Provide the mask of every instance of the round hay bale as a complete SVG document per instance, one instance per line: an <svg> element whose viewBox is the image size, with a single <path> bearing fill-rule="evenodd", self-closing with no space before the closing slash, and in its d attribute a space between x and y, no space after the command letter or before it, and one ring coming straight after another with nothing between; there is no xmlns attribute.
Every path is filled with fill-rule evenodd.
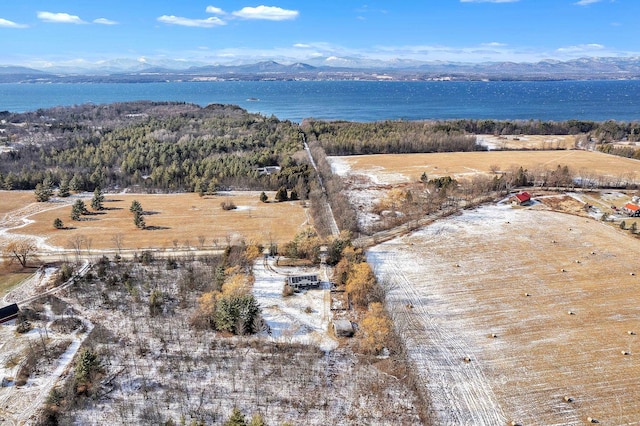
<svg viewBox="0 0 640 426"><path fill-rule="evenodd" d="M575 315L575 312L571 311L566 312L569 314L567 315Z"/></svg>
<svg viewBox="0 0 640 426"><path fill-rule="evenodd" d="M569 231L572 231L572 228L568 228Z"/></svg>
<svg viewBox="0 0 640 426"><path fill-rule="evenodd" d="M461 267L460 266L460 264L456 263L454 266L457 268Z"/></svg>
<svg viewBox="0 0 640 426"><path fill-rule="evenodd" d="M587 417L587 421L590 423L598 423L600 422L596 419L591 417Z"/></svg>
<svg viewBox="0 0 640 426"><path fill-rule="evenodd" d="M552 240L552 241L550 242L554 244L558 242L556 240Z"/></svg>
<svg viewBox="0 0 640 426"><path fill-rule="evenodd" d="M595 255L597 253L595 251L591 251L591 255Z"/></svg>
<svg viewBox="0 0 640 426"><path fill-rule="evenodd" d="M573 402L574 400L575 399L569 396L564 396L563 400L566 402Z"/></svg>
<svg viewBox="0 0 640 426"><path fill-rule="evenodd" d="M498 337L496 333L491 333L490 337L492 338L496 338Z"/></svg>
<svg viewBox="0 0 640 426"><path fill-rule="evenodd" d="M471 362L471 358L469 357L464 357L463 360L465 363L469 363Z"/></svg>
<svg viewBox="0 0 640 426"><path fill-rule="evenodd" d="M524 294L525 297L529 297L532 295L530 293L526 292Z"/></svg>
<svg viewBox="0 0 640 426"><path fill-rule="evenodd" d="M413 308L413 305L412 304L408 304L407 303L406 308L411 309Z"/></svg>
<svg viewBox="0 0 640 426"><path fill-rule="evenodd" d="M631 354L630 353L630 352L624 350L620 352L623 353L621 354L626 356Z"/></svg>
<svg viewBox="0 0 640 426"><path fill-rule="evenodd" d="M636 273L632 272L631 271L630 276L635 276L635 274Z"/></svg>
<svg viewBox="0 0 640 426"><path fill-rule="evenodd" d="M636 332L634 331L627 331L627 334L632 335L636 335Z"/></svg>
<svg viewBox="0 0 640 426"><path fill-rule="evenodd" d="M511 421L510 424L512 426L521 426L521 424L519 422L515 421Z"/></svg>
<svg viewBox="0 0 640 426"><path fill-rule="evenodd" d="M563 267L560 271L560 272L564 273L567 272Z"/></svg>
<svg viewBox="0 0 640 426"><path fill-rule="evenodd" d="M580 264L582 262L579 260L575 260L576 265L577 264Z"/></svg>

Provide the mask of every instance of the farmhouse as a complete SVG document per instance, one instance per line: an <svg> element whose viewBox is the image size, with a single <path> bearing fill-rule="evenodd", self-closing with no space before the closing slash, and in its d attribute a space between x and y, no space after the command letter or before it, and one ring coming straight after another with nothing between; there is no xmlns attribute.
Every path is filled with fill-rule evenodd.
<svg viewBox="0 0 640 426"><path fill-rule="evenodd" d="M282 167L276 166L268 166L264 167L260 167L256 169L260 175L269 175L280 172L281 168Z"/></svg>
<svg viewBox="0 0 640 426"><path fill-rule="evenodd" d="M627 203L623 208L623 209L629 216L634 217L640 217L640 208L637 204Z"/></svg>
<svg viewBox="0 0 640 426"><path fill-rule="evenodd" d="M291 276L287 277L287 284L295 290L313 288L317 288L321 285L317 275L301 275L299 276Z"/></svg>
<svg viewBox="0 0 640 426"><path fill-rule="evenodd" d="M18 306L16 303L0 308L0 323L3 323L11 320L17 318L19 310Z"/></svg>
<svg viewBox="0 0 640 426"><path fill-rule="evenodd" d="M512 197L512 201L514 204L521 205L526 205L530 203L531 201L531 195L527 192L525 191L514 195L513 199Z"/></svg>

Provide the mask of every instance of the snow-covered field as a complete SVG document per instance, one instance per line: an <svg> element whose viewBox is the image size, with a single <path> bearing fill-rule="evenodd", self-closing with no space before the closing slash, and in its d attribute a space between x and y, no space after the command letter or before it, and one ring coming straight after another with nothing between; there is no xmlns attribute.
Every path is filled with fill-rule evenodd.
<svg viewBox="0 0 640 426"><path fill-rule="evenodd" d="M317 346L326 351L335 349L339 343L328 334L331 319L329 287L328 278L325 270L321 271L317 268L290 268L282 269L277 267L273 258L264 261L260 260L255 263L254 268L255 282L253 288L253 293L262 309L262 315L269 328L267 335L274 341L303 343ZM282 296L286 276L315 274L325 283L324 288L307 290L288 297Z"/></svg>
<svg viewBox="0 0 640 426"><path fill-rule="evenodd" d="M388 302L397 329L404 338L440 424L498 425L513 421L525 425L582 425L590 416L605 424L638 424L640 415L640 365L635 357L640 356L638 309L640 301L637 254L640 250L640 241L610 226L591 219L542 210L513 208L505 204L479 208L435 223L413 234L377 246L368 250L368 260L374 267L379 280L389 289Z"/></svg>
<svg viewBox="0 0 640 426"><path fill-rule="evenodd" d="M75 395L74 387L61 389L66 398L78 398L79 403L59 419L62 424L157 424L202 421L206 424L223 424L236 406L248 417L259 412L268 424L333 425L388 425L390 420L399 425L419 424L414 393L388 368L380 369L370 360L361 361L348 346L339 347L328 331L330 316L328 292L323 289L311 290L285 298L280 295L285 275L317 272L322 280L326 274L320 269L285 268L259 262L255 265L256 279L254 291L263 307L271 335L265 331L256 336L230 337L191 325L201 291L193 289L210 280L216 264L180 260L177 269L167 269L165 259L160 259L150 264L111 262L101 275L97 268L59 295L83 317L92 321L84 326L93 330L86 344L95 350L101 362L102 374L94 385L97 396L87 399ZM0 390L0 419L20 424L43 402L59 376L69 365L83 335L76 338L76 334L66 335L69 344L45 369L32 376L24 386L10 385ZM21 349L13 340L15 323L0 325L0 372L6 376L15 375L10 358L22 360ZM152 290L163 293L162 313L150 314L149 295ZM54 317L46 306L48 337L55 338L49 322ZM44 331L44 324L38 324L32 344L40 343L39 329Z"/></svg>

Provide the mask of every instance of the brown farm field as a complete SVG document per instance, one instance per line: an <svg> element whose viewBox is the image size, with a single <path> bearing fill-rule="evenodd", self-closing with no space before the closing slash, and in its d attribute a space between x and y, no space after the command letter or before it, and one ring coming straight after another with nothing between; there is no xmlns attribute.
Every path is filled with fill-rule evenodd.
<svg viewBox="0 0 640 426"><path fill-rule="evenodd" d="M377 276L388 288L388 308L428 391L439 424L491 424L582 425L591 417L603 424L636 424L640 418L640 310L640 266L637 261L640 241L627 233L596 220L533 208L514 208L504 205L482 207L435 223L413 234L384 243L369 250L368 259L374 266Z"/></svg>
<svg viewBox="0 0 640 426"><path fill-rule="evenodd" d="M82 198L86 205L90 205L92 194L75 195L57 207L55 203L33 203L33 193L2 191L2 211L24 211L29 213L28 219L34 222L0 235L0 240L5 240L15 234L44 238L44 243L50 246L70 249L70 241L80 237L90 241L91 249L105 249L114 248L113 235L122 234L122 249L199 247L203 237L205 247L223 247L229 242L236 243L241 239L265 244L289 241L309 221L306 210L299 202L263 203L259 201L259 192L237 192L201 197L193 193L167 194L105 194L104 211L83 217L82 221L70 220L71 204L75 198ZM129 208L133 200L139 200L145 212L144 218L148 229L142 230L135 228ZM220 207L223 201L232 201L238 209L226 211ZM53 226L54 218L60 218L68 229L56 230ZM30 214L45 205L52 209ZM274 200L274 193L268 193L269 199Z"/></svg>
<svg viewBox="0 0 640 426"><path fill-rule="evenodd" d="M491 174L496 170L504 171L521 166L525 169L533 170L537 168L553 168L566 165L578 173L585 171L592 175L602 175L614 178L620 176L632 176L634 181L640 180L640 161L601 153L579 150L555 150L551 151L499 151L415 154L390 154L329 157L334 170L341 175L348 173L370 176L378 183L391 184L418 181L423 172L430 177L452 176L458 179L479 174Z"/></svg>

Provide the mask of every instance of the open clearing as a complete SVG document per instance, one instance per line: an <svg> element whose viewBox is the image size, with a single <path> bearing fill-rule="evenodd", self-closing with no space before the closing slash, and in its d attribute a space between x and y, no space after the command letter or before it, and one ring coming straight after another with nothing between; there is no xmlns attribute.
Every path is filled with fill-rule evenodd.
<svg viewBox="0 0 640 426"><path fill-rule="evenodd" d="M502 135L498 136L492 135L477 135L477 143L486 147L490 150L511 149L532 149L539 150L562 149L570 149L575 147L577 136L573 135Z"/></svg>
<svg viewBox="0 0 640 426"><path fill-rule="evenodd" d="M435 223L411 235L393 240L370 249L368 257L381 281L389 288L388 301L397 328L407 343L409 355L419 370L440 424L504 424L515 420L518 424L571 425L584 424L589 416L605 424L637 424L640 417L640 384L637 379L640 375L640 321L638 317L640 274L637 261L640 241L619 230L594 220L555 212L498 205L479 208Z"/></svg>
<svg viewBox="0 0 640 426"><path fill-rule="evenodd" d="M624 175L630 175L634 181L640 180L640 161L594 152L578 150L556 150L552 151L503 151L414 154L390 154L328 157L333 171L341 176L352 175L362 175L368 177L376 184L397 184L418 181L423 172L430 178L449 176L459 179L480 174L493 174L492 169L502 171L522 166L524 169L533 170L537 168L555 168L559 165L567 165L576 172L586 171L591 175L605 175L614 178Z"/></svg>
<svg viewBox="0 0 640 426"><path fill-rule="evenodd" d="M266 244L288 241L293 238L299 229L309 221L305 210L299 202L263 203L259 201L259 192L234 192L202 197L194 193L166 194L105 194L104 210L92 215L84 216L82 221L73 221L69 218L73 201L80 197L89 208L92 195L87 193L73 196L63 202L34 203L33 192L2 191L2 209L5 219L5 234L0 233L0 244L17 234L43 238L46 245L61 248L71 249L70 242L80 236L90 243L91 249L115 248L112 236L122 233L122 249L156 248L224 247L229 240L236 244L242 239ZM138 200L146 213L144 217L149 230L139 230L134 225L129 208L133 200ZM54 219L59 217L70 229L56 230L52 224ZM238 209L226 211L220 207L223 201L232 201ZM15 211L18 217L9 223L9 219ZM46 206L52 209L40 212L36 208L42 209ZM274 200L274 193L268 193L269 199ZM199 241L200 237L204 237L204 245Z"/></svg>

